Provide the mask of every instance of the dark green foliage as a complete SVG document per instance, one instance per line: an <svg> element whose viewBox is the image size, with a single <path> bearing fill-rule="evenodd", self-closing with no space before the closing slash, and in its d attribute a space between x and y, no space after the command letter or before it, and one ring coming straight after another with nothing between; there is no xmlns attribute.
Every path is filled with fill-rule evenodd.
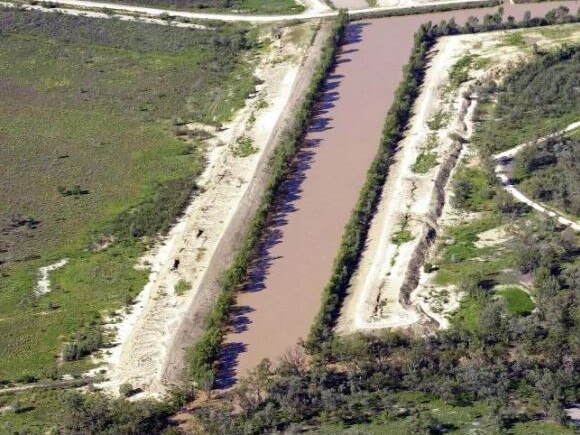
<svg viewBox="0 0 580 435"><path fill-rule="evenodd" d="M0 25L1 33L24 33L56 39L67 42L74 42L82 44L97 44L122 49L133 50L141 52L162 52L178 54L182 51L198 47L217 48L221 49L215 56L228 57L237 51L251 48L255 44L254 39L247 37L247 32L244 28L231 25L212 24L212 30L188 29L165 26L152 26L134 22L113 20L99 20L96 27L94 18L61 14L49 14L37 11L20 11L12 9L2 9L0 13Z"/></svg>
<svg viewBox="0 0 580 435"><path fill-rule="evenodd" d="M65 361L70 361L77 360L84 356L88 355L101 347L103 343L103 335L100 328L93 326L83 331L76 333L72 341L66 344L62 354Z"/></svg>
<svg viewBox="0 0 580 435"><path fill-rule="evenodd" d="M112 400L100 394L88 394L70 393L63 398L66 410L63 431L58 433L73 435L116 435L120 434L135 435L144 435L159 434L168 427L168 418L176 411L176 407L170 403L163 403L155 401L139 401L129 402L124 399Z"/></svg>
<svg viewBox="0 0 580 435"><path fill-rule="evenodd" d="M475 136L474 141L485 153L493 153L511 148L527 140L541 137L560 129L577 120L577 115L580 111L580 47L565 47L552 53L540 55L533 61L519 68L507 77L499 89L494 84L490 90L483 89L484 99L487 92L494 92L497 96L497 103Z"/></svg>
<svg viewBox="0 0 580 435"><path fill-rule="evenodd" d="M121 238L139 238L145 236L151 237L161 233L165 233L173 223L175 219L184 208L190 198L196 187L194 177L186 177L186 178L168 181L161 184L155 189L155 194L133 208L121 214L112 225L111 231L112 235Z"/></svg>
<svg viewBox="0 0 580 435"><path fill-rule="evenodd" d="M72 187L67 189L66 187L62 186L58 186L58 190L61 195L66 196L77 196L84 195L89 193L89 191L85 189L83 189L78 185L76 185Z"/></svg>

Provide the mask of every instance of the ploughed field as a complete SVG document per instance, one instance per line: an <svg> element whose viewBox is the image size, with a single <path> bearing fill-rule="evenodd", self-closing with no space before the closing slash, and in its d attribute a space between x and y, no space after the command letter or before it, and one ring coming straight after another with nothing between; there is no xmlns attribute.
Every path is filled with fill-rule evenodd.
<svg viewBox="0 0 580 435"><path fill-rule="evenodd" d="M174 132L184 121L217 124L228 119L255 86L248 60L254 47L253 36L241 28L207 31L2 9L0 19L0 185L0 380L23 380L55 374L85 369L84 361L63 362L59 357L65 342L83 341L87 347L104 340L95 328L104 313L123 307L140 292L147 279L147 270L135 270L134 265L156 233L166 231L195 189L195 180L205 165L201 140L194 135L180 140ZM65 258L70 258L67 265L50 273L51 292L40 296L35 293L37 270Z"/></svg>
<svg viewBox="0 0 580 435"><path fill-rule="evenodd" d="M408 60L414 33L420 24L428 21L437 22L455 17L457 23L462 24L471 16L481 17L497 12L496 8L476 9L352 22L348 27L344 43L336 59L336 66L327 79L302 149L293 165L292 173L282 190L278 203L271 217L271 226L265 237L246 288L238 297L232 320L232 328L225 341L222 362L223 385L229 385L266 357L275 360L297 344L300 339L305 339L319 309L322 292L330 277L332 264L338 250L344 228L365 179L366 172L377 150L385 116L393 100L394 92L402 76L402 67ZM526 11L531 11L533 16L541 16L563 3L572 11L578 10L579 1L516 5L504 4L504 15L520 20Z"/></svg>

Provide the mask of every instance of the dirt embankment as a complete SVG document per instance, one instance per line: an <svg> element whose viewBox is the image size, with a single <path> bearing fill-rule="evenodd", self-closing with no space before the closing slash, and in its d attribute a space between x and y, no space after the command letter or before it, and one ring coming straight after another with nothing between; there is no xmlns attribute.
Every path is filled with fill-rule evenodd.
<svg viewBox="0 0 580 435"><path fill-rule="evenodd" d="M328 36L328 24L324 23L311 44L312 24L303 24L305 33L286 30L263 60L254 74L263 81L256 95L249 99L244 109L237 114L232 122L219 130L193 125L189 129L206 129L213 137L208 140L208 164L199 181L201 193L193 199L183 216L160 245L144 259L143 264L152 270L149 281L128 314L120 316L115 325L117 345L105 354L103 359L109 380L102 386L115 394L121 384L128 383L144 392L143 396L155 396L163 394L169 386L180 383L184 378L186 351L203 332L205 319L220 291L219 278L232 259L250 220L257 208L268 176L268 162L283 129L293 118L293 114L306 92L314 66L320 54L322 43ZM250 143L252 148L249 153L240 154L241 147Z"/></svg>

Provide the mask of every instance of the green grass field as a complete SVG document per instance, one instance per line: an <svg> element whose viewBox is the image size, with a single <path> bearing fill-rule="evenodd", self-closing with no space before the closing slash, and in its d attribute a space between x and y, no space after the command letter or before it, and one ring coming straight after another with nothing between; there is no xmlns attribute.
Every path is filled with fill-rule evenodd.
<svg viewBox="0 0 580 435"><path fill-rule="evenodd" d="M497 292L500 295L505 299L507 305L507 309L510 314L517 315L527 315L531 313L535 306L529 295L525 291L518 287L506 287Z"/></svg>
<svg viewBox="0 0 580 435"><path fill-rule="evenodd" d="M27 374L40 378L54 374L62 345L76 332L99 322L102 314L125 305L142 289L148 274L133 267L147 245L146 240L167 229L195 187L195 179L204 166L203 144L195 138L179 139L173 131L176 119L215 124L228 120L255 86L249 63L255 54L254 35L241 27L203 31L58 15L6 10L0 12L3 29L0 41L0 203L0 379L14 381ZM34 291L37 269L68 256L70 263L51 274L52 293L36 297ZM74 372L86 367L85 361L59 364L59 372ZM105 250L91 250L102 240L115 241ZM32 218L33 226L20 223ZM79 194L62 194L77 189Z"/></svg>

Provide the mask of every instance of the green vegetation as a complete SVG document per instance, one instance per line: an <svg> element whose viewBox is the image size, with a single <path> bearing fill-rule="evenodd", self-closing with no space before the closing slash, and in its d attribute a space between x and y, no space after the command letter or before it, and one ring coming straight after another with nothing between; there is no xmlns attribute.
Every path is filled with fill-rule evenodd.
<svg viewBox="0 0 580 435"><path fill-rule="evenodd" d="M519 47L524 47L527 45L526 41L523 36L522 32L511 32L503 37L501 41L500 45L503 45Z"/></svg>
<svg viewBox="0 0 580 435"><path fill-rule="evenodd" d="M437 153L430 151L422 151L417 158L417 159L413 165L412 168L413 171L420 174L424 174L437 165L437 160L438 156Z"/></svg>
<svg viewBox="0 0 580 435"><path fill-rule="evenodd" d="M191 283L183 279L180 279L177 283L174 290L177 295L181 296L188 292L188 291L192 289L192 287Z"/></svg>
<svg viewBox="0 0 580 435"><path fill-rule="evenodd" d="M244 136L240 136L237 140L233 150L234 155L242 158L247 157L257 152L258 150L254 145L252 139Z"/></svg>
<svg viewBox="0 0 580 435"><path fill-rule="evenodd" d="M428 127L435 132L447 126L450 118L450 113L440 109L427 123Z"/></svg>
<svg viewBox="0 0 580 435"><path fill-rule="evenodd" d="M112 3L119 3L134 4L150 6L161 8L210 12L233 12L263 14L295 14L305 11L304 6L294 0L112 0Z"/></svg>
<svg viewBox="0 0 580 435"><path fill-rule="evenodd" d="M507 287L501 289L498 293L505 299L508 313L516 315L527 315L531 313L535 306L528 293L518 287Z"/></svg>
<svg viewBox="0 0 580 435"><path fill-rule="evenodd" d="M496 191L495 186L490 185L493 175L477 167L471 167L461 166L458 170L452 184L454 205L461 208L465 208L471 211L482 211L489 208L492 204L489 200L492 198Z"/></svg>
<svg viewBox="0 0 580 435"><path fill-rule="evenodd" d="M399 246L414 239L412 232L408 229L409 217L405 216L402 222L401 221L400 229L393 234L392 238L392 242Z"/></svg>
<svg viewBox="0 0 580 435"><path fill-rule="evenodd" d="M255 87L249 62L256 46L255 34L240 26L205 31L26 11L2 10L0 41L0 144L0 158L3 170L0 174L0 307L0 380L14 381L26 375L41 379L59 373L74 373L87 368L88 361L78 360L108 338L94 332L105 316L131 302L146 283L147 271L133 269L138 259L159 233L166 232L196 188L194 181L203 168L203 143L196 137L177 137L174 133L179 126L191 121L216 124L228 120ZM50 273L51 292L38 297L34 293L37 269L66 257L71 261L64 267ZM65 362L59 362L63 350Z"/></svg>
<svg viewBox="0 0 580 435"><path fill-rule="evenodd" d="M475 58L473 55L465 55L460 59L450 68L449 73L450 84L452 88L456 88L464 82L469 79L469 72Z"/></svg>
<svg viewBox="0 0 580 435"><path fill-rule="evenodd" d="M531 197L560 211L576 216L580 216L580 140L553 137L536 145L530 145L520 152L515 158L513 179L519 184L519 188Z"/></svg>
<svg viewBox="0 0 580 435"><path fill-rule="evenodd" d="M499 90L493 82L482 88L481 99L484 103L479 112L478 118L484 121L474 137L474 142L485 155L505 150L524 142L542 137L549 133L560 130L580 118L580 101L577 91L580 74L580 59L578 47L570 47L556 52L539 55L534 61L527 64L503 81ZM490 100L490 95L497 97L497 105Z"/></svg>

